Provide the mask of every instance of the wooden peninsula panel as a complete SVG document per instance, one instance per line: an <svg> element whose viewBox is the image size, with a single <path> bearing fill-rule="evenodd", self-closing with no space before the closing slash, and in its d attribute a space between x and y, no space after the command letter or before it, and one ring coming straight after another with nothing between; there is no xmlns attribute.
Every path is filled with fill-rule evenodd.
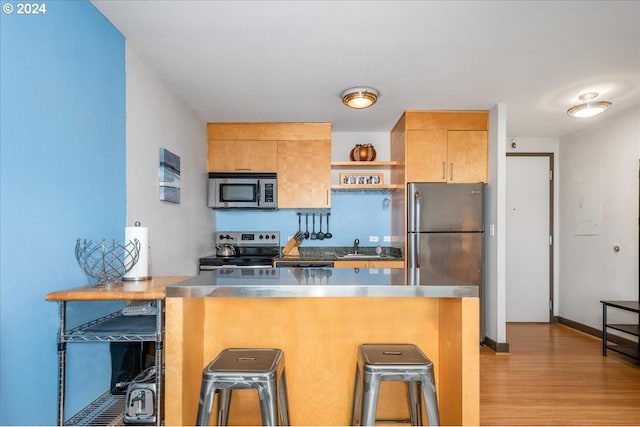
<svg viewBox="0 0 640 427"><path fill-rule="evenodd" d="M166 358L165 425L194 425L197 411L202 369L223 349L229 347L274 347L284 349L291 425L350 425L357 345L365 342L394 343L408 342L417 344L434 363L441 421L442 425L479 425L479 373L478 298L386 297L282 297L274 298L222 296L210 297L166 297ZM253 390L234 392L230 422L235 425L260 425L257 397ZM380 418L406 417L405 389L398 383L385 383L382 388L378 414Z"/></svg>

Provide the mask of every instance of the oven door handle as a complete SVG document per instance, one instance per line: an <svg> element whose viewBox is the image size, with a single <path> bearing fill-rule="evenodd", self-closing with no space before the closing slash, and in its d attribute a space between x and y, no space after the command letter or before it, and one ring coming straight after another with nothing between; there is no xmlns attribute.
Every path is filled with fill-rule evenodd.
<svg viewBox="0 0 640 427"><path fill-rule="evenodd" d="M234 264L230 265L200 265L199 268L200 271L212 271L222 269L243 269L272 268L272 264L265 264L261 265L257 264L245 265L237 265Z"/></svg>
<svg viewBox="0 0 640 427"><path fill-rule="evenodd" d="M222 267L216 266L204 265L200 265L199 268L200 271L213 271L213 270L221 268Z"/></svg>
<svg viewBox="0 0 640 427"><path fill-rule="evenodd" d="M304 268L333 268L335 264L331 261L322 262L314 261L308 262L300 261L302 262L294 261L277 261L276 264L277 267L281 267Z"/></svg>

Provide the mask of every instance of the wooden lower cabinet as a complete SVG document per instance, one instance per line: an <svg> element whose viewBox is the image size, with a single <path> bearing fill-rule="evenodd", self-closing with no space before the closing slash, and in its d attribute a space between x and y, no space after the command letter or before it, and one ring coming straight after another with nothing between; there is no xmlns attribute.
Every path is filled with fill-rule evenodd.
<svg viewBox="0 0 640 427"><path fill-rule="evenodd" d="M278 141L277 157L278 161L278 208L331 208L331 140L291 140L289 141Z"/></svg>
<svg viewBox="0 0 640 427"><path fill-rule="evenodd" d="M400 260L389 261L371 260L348 260L344 261L334 261L334 268L404 268L404 261Z"/></svg>

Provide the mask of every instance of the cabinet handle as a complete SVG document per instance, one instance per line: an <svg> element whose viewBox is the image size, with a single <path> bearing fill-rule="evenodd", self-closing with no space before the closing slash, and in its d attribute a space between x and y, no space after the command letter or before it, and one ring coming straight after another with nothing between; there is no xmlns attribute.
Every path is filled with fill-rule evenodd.
<svg viewBox="0 0 640 427"><path fill-rule="evenodd" d="M446 179L446 162L443 161L442 164L442 178L443 180Z"/></svg>
<svg viewBox="0 0 640 427"><path fill-rule="evenodd" d="M239 171L251 171L251 168L237 168L234 170Z"/></svg>
<svg viewBox="0 0 640 427"><path fill-rule="evenodd" d="M454 174L453 167L453 163L450 163L450 179L452 182L453 178L453 172Z"/></svg>

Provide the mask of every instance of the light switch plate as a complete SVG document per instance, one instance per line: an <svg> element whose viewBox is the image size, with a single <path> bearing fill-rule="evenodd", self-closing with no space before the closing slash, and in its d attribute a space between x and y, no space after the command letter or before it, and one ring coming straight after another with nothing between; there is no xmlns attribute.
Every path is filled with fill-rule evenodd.
<svg viewBox="0 0 640 427"><path fill-rule="evenodd" d="M369 242L375 243L379 241L379 237L377 236L369 236Z"/></svg>

